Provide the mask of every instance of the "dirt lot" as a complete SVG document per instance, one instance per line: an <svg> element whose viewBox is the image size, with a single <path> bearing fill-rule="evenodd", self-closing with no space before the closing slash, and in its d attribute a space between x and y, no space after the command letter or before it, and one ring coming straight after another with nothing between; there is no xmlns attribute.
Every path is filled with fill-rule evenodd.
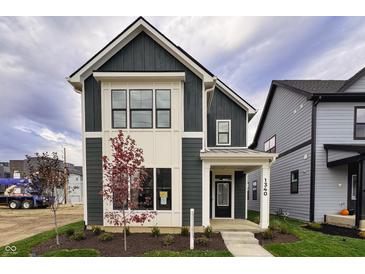
<svg viewBox="0 0 365 274"><path fill-rule="evenodd" d="M20 240L25 238L53 228L53 221L51 209L35 209L23 210L25 209L12 210L4 206L0 206L0 247L15 241ZM62 206L58 211L58 222L60 226L81 220L83 217L83 207L79 204L74 206Z"/></svg>

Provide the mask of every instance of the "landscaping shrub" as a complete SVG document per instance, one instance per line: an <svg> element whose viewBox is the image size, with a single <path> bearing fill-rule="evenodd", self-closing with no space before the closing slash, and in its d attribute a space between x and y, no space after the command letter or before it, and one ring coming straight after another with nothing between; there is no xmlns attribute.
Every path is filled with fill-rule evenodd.
<svg viewBox="0 0 365 274"><path fill-rule="evenodd" d="M273 233L272 229L268 228L270 229L265 230L262 234L263 238L268 240L269 239L273 239Z"/></svg>
<svg viewBox="0 0 365 274"><path fill-rule="evenodd" d="M211 226L206 226L208 227L205 227L204 231L204 235L208 238L212 238L213 232L213 230Z"/></svg>
<svg viewBox="0 0 365 274"><path fill-rule="evenodd" d="M188 227L184 226L181 228L181 235L186 237L189 236L190 232Z"/></svg>
<svg viewBox="0 0 365 274"><path fill-rule="evenodd" d="M113 235L110 233L104 233L100 235L99 234L98 239L103 242L110 241L113 239Z"/></svg>
<svg viewBox="0 0 365 274"><path fill-rule="evenodd" d="M174 236L169 234L165 236L163 240L163 244L166 246L168 246L174 243L175 241Z"/></svg>
<svg viewBox="0 0 365 274"><path fill-rule="evenodd" d="M259 216L255 216L252 221L257 224L261 223L260 222L260 216L258 215Z"/></svg>
<svg viewBox="0 0 365 274"><path fill-rule="evenodd" d="M280 221L276 220L272 220L271 219L269 228L273 230L280 230L280 228L282 224Z"/></svg>
<svg viewBox="0 0 365 274"><path fill-rule="evenodd" d="M72 240L78 241L86 239L86 235L85 235L84 231L79 230L81 231L76 231L75 230L74 235L73 235L69 238Z"/></svg>
<svg viewBox="0 0 365 274"><path fill-rule="evenodd" d="M360 231L358 234L359 237L363 239L365 239L365 231Z"/></svg>
<svg viewBox="0 0 365 274"><path fill-rule="evenodd" d="M203 246L207 246L210 240L205 236L201 236L203 237L199 237L195 239L195 243L198 245Z"/></svg>
<svg viewBox="0 0 365 274"><path fill-rule="evenodd" d="M155 226L155 227L152 228L151 232L153 237L159 237L160 235L160 229L159 228Z"/></svg>
<svg viewBox="0 0 365 274"><path fill-rule="evenodd" d="M280 233L285 234L290 234L289 227L288 225L284 223L280 223L278 230Z"/></svg>
<svg viewBox="0 0 365 274"><path fill-rule="evenodd" d="M126 233L126 236L129 236L131 234L130 229L130 228L128 225L125 229ZM123 228L123 232L124 234L124 230Z"/></svg>
<svg viewBox="0 0 365 274"><path fill-rule="evenodd" d="M92 228L92 233L93 231L94 235L100 235L103 231L100 227L96 226Z"/></svg>
<svg viewBox="0 0 365 274"><path fill-rule="evenodd" d="M308 227L315 230L321 229L321 224L312 222L308 224Z"/></svg>
<svg viewBox="0 0 365 274"><path fill-rule="evenodd" d="M73 235L74 235L75 231L75 229L73 228L68 228L67 230L66 228L65 234L69 237Z"/></svg>

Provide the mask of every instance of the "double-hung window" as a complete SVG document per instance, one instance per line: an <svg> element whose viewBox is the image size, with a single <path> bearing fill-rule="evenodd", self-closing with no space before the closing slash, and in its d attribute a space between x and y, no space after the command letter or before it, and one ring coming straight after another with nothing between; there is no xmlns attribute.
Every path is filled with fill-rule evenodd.
<svg viewBox="0 0 365 274"><path fill-rule="evenodd" d="M227 145L229 146L231 142L231 120L217 120L216 123L216 144L219 145Z"/></svg>
<svg viewBox="0 0 365 274"><path fill-rule="evenodd" d="M298 194L299 190L299 170L296 170L291 172L290 183L290 193L293 194Z"/></svg>
<svg viewBox="0 0 365 274"><path fill-rule="evenodd" d="M257 200L257 181L253 181L252 184L252 200Z"/></svg>
<svg viewBox="0 0 365 274"><path fill-rule="evenodd" d="M152 118L153 114L153 94L152 90L130 90L130 128L153 128L153 122Z"/></svg>
<svg viewBox="0 0 365 274"><path fill-rule="evenodd" d="M163 90L159 89L161 90L156 90L156 95L155 99L156 103L156 128L170 128L171 126L171 91L169 90Z"/></svg>
<svg viewBox="0 0 365 274"><path fill-rule="evenodd" d="M358 185L357 175L355 174L353 174L351 180L352 178L351 185L351 200L356 200L357 196L357 183Z"/></svg>
<svg viewBox="0 0 365 274"><path fill-rule="evenodd" d="M127 126L127 91L125 90L112 90L112 128L126 128Z"/></svg>
<svg viewBox="0 0 365 274"><path fill-rule="evenodd" d="M354 113L355 111L354 124L354 139L365 139L365 107L355 107Z"/></svg>
<svg viewBox="0 0 365 274"><path fill-rule="evenodd" d="M274 153L276 152L276 135L273 136L268 140L264 143L264 150L265 152Z"/></svg>

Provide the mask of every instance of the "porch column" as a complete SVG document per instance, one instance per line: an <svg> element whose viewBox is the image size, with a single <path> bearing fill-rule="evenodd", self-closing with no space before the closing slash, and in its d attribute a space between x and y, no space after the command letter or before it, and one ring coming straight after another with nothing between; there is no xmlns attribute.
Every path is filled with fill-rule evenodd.
<svg viewBox="0 0 365 274"><path fill-rule="evenodd" d="M358 177L357 189L357 193L356 220L356 226L358 226L360 230L365 230L365 197L364 193L365 189L365 173L364 175L365 167L365 160L364 162L363 160L359 162Z"/></svg>
<svg viewBox="0 0 365 274"><path fill-rule="evenodd" d="M210 164L203 161L202 166L202 217L202 225L205 227L210 225L210 213L209 215L210 207Z"/></svg>
<svg viewBox="0 0 365 274"><path fill-rule="evenodd" d="M267 163L262 166L260 192L260 228L265 229L269 228L270 207L270 167L269 163Z"/></svg>

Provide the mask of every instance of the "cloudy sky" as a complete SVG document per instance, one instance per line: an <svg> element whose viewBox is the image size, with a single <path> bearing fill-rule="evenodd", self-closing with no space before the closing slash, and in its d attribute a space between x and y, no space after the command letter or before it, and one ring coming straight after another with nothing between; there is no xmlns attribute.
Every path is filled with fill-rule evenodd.
<svg viewBox="0 0 365 274"><path fill-rule="evenodd" d="M37 151L62 151L63 146L67 148L69 161L81 165L81 130L80 95L75 93L64 78L86 61L136 18L132 17L0 17L0 160L21 159L27 154L31 154ZM271 80L276 79L346 79L365 66L365 18L356 17L157 17L147 17L147 19L178 45L182 47L254 106L262 110ZM250 122L250 138L252 138L261 112Z"/></svg>

